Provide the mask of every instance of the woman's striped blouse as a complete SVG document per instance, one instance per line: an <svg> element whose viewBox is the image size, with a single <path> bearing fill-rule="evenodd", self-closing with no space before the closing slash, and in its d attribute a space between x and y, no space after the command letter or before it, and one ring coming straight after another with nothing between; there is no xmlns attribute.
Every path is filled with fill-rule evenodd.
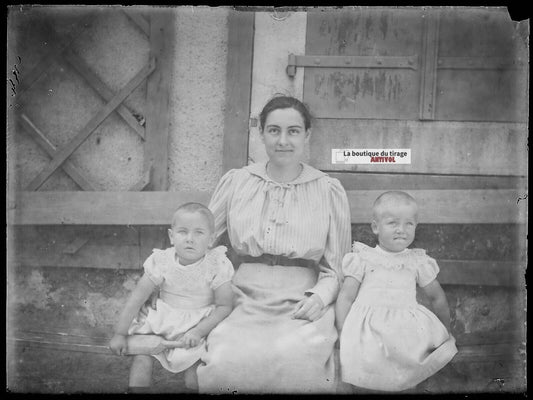
<svg viewBox="0 0 533 400"><path fill-rule="evenodd" d="M230 170L222 177L213 194L209 207L214 214L217 238L227 229L232 246L237 253L258 256L265 253L285 256L291 258L304 258L319 262L320 272L318 282L309 292L318 294L326 306L334 301L338 293L342 258L350 250L351 232L349 205L345 191L338 180L304 163L301 174L294 180L288 183L278 183L269 178L266 173L266 163L257 163L243 168Z"/></svg>

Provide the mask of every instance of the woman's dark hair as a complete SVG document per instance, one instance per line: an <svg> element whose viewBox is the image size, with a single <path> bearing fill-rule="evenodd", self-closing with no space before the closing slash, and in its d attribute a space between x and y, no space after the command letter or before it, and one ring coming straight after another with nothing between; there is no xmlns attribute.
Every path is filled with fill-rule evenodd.
<svg viewBox="0 0 533 400"><path fill-rule="evenodd" d="M299 100L293 97L287 96L276 96L267 102L260 114L260 129L263 129L267 116L273 111L279 109L293 108L300 113L304 121L305 129L309 129L311 126L311 122L312 116L306 105Z"/></svg>

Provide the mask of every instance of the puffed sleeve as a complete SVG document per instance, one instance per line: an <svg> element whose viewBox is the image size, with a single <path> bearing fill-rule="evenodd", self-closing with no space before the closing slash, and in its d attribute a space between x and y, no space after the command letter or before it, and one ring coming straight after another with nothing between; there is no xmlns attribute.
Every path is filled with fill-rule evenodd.
<svg viewBox="0 0 533 400"><path fill-rule="evenodd" d="M232 264L230 260L225 256L219 258L216 267L217 267L214 274L210 284L211 289L214 290L224 283L230 282L234 274L234 269Z"/></svg>
<svg viewBox="0 0 533 400"><path fill-rule="evenodd" d="M164 280L162 268L164 264L165 253L161 250L157 249L153 249L152 253L145 261L143 265L144 271L150 280L157 286L161 284Z"/></svg>
<svg viewBox="0 0 533 400"><path fill-rule="evenodd" d="M221 285L231 280L234 274L233 266L230 260L226 256L227 248L224 246L217 246L209 251L206 257L206 261L208 264L208 279L210 287L213 291Z"/></svg>
<svg viewBox="0 0 533 400"><path fill-rule="evenodd" d="M324 254L319 264L319 274L317 284L307 292L318 294L325 305L331 304L337 297L340 286L342 260L345 254L349 252L350 248L351 234L351 220L349 204L346 193L340 182L334 178L328 177L329 181L329 227Z"/></svg>
<svg viewBox="0 0 533 400"><path fill-rule="evenodd" d="M417 270L416 279L417 283L420 287L424 287L434 280L437 276L439 272L439 268L437 264L436 260L424 254L423 256L419 256L419 259L417 263Z"/></svg>
<svg viewBox="0 0 533 400"><path fill-rule="evenodd" d="M349 253L344 256L342 263L342 271L344 276L350 276L361 282L363 281L365 270L363 262L359 254L357 253Z"/></svg>
<svg viewBox="0 0 533 400"><path fill-rule="evenodd" d="M229 200L233 191L233 181L237 171L237 169L232 169L222 176L222 177L217 185L209 203L208 207L213 213L215 220L215 237L218 238L222 235L227 228L227 217Z"/></svg>

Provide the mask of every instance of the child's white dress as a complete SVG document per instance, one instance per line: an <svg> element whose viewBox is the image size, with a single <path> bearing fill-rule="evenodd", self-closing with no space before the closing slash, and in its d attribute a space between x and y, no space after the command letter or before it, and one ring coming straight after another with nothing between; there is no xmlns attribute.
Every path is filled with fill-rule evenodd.
<svg viewBox="0 0 533 400"><path fill-rule="evenodd" d="M415 386L445 366L457 352L454 339L434 313L416 302L416 284L423 287L435 279L439 271L436 262L421 249L406 249L399 253L388 253L377 246L373 248L359 242L353 242L353 252L345 255L342 266L344 275L353 277L361 282L359 292L345 320L340 339L340 359L342 380L356 386L369 389L387 391L401 391Z"/></svg>
<svg viewBox="0 0 533 400"><path fill-rule="evenodd" d="M156 310L149 307L144 306L129 328L128 334L154 334L162 336L167 340L177 340L187 331L198 324L201 320L210 314L215 307L214 302L214 290L224 283L231 281L234 271L232 264L225 255L226 247L220 246L207 252L204 258L193 264L183 266L178 262L174 247L163 250L154 249L143 265L146 274L154 284L160 287L160 295L157 301ZM198 346L189 349L181 348L167 349L153 357L159 360L163 367L172 372L179 372L185 370L199 360L205 351L205 339Z"/></svg>

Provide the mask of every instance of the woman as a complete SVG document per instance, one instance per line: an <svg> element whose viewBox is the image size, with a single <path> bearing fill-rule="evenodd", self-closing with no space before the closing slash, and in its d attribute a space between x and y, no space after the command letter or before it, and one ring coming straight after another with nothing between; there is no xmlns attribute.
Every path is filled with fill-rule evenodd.
<svg viewBox="0 0 533 400"><path fill-rule="evenodd" d="M207 340L208 351L197 371L200 393L313 393L334 391L334 374L333 349L337 336L334 324L334 311L332 307L339 290L339 273L343 255L350 250L350 218L348 201L344 190L338 181L302 162L305 144L309 139L311 131L309 110L298 100L291 97L276 97L267 103L260 115L260 133L270 160L230 171L220 180L209 205L215 216L217 237L227 230L230 241L240 260L232 285L236 296L234 312L213 330Z"/></svg>

